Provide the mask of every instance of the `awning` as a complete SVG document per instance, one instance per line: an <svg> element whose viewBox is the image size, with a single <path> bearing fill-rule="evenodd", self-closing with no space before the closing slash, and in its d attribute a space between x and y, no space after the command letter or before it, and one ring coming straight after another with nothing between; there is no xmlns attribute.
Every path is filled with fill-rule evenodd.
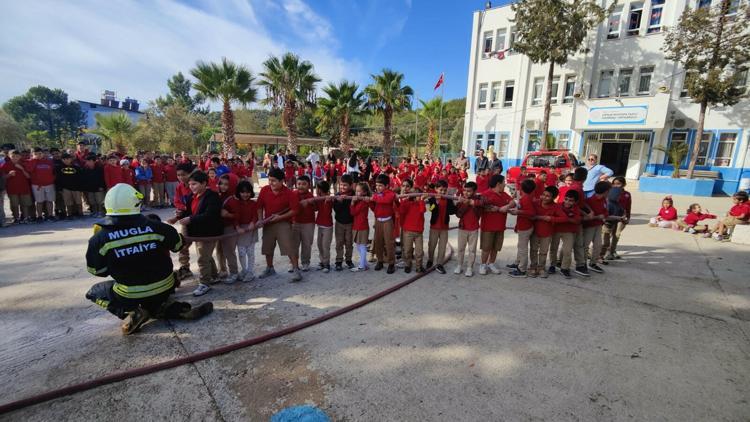
<svg viewBox="0 0 750 422"><path fill-rule="evenodd" d="M244 133L235 133L235 143L242 145L287 145L287 135ZM297 145L323 146L327 146L328 140L323 138L301 137L297 137ZM223 142L224 138L223 134L219 133L213 135L214 141Z"/></svg>

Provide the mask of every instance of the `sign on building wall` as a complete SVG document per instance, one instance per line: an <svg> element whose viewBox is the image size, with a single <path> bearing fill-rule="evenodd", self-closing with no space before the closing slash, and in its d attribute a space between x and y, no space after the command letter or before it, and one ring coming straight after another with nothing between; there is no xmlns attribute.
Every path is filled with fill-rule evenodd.
<svg viewBox="0 0 750 422"><path fill-rule="evenodd" d="M644 105L637 106L593 107L589 109L588 125L603 125L626 124L630 124L634 125L645 124L648 112L648 106Z"/></svg>

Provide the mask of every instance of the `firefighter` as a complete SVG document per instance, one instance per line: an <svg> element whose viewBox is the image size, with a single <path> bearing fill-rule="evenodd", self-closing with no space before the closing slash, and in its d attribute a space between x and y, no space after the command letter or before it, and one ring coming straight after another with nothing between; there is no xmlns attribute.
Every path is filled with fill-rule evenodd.
<svg viewBox="0 0 750 422"><path fill-rule="evenodd" d="M174 301L171 296L175 288L175 278L170 252L178 252L183 246L182 236L171 226L163 223L156 218L147 218L141 214L142 194L128 184L120 183L108 191L105 198L106 217L94 225L94 235L90 238L86 256L88 272L101 278L109 276L114 279L98 283L91 287L85 297L123 320L122 333L128 335L136 331L151 318L198 319L214 310L212 303L208 302L194 308L188 303Z"/></svg>

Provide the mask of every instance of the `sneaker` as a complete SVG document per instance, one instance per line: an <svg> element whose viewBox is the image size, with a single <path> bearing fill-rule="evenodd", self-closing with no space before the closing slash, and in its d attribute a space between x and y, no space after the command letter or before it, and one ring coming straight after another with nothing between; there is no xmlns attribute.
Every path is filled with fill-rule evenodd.
<svg viewBox="0 0 750 422"><path fill-rule="evenodd" d="M402 260L401 260L397 262L396 265L397 268L405 268L406 265L404 261Z"/></svg>
<svg viewBox="0 0 750 422"><path fill-rule="evenodd" d="M324 273L329 273L330 271L330 265L325 265L322 269L321 271Z"/></svg>
<svg viewBox="0 0 750 422"><path fill-rule="evenodd" d="M407 266L404 268L404 272L408 274L409 273L411 273L411 266Z"/></svg>
<svg viewBox="0 0 750 422"><path fill-rule="evenodd" d="M13 220L11 224L22 224L21 220L17 218L13 219Z"/></svg>
<svg viewBox="0 0 750 422"><path fill-rule="evenodd" d="M556 267L554 266L550 266L547 271L548 274L555 274L556 272Z"/></svg>
<svg viewBox="0 0 750 422"><path fill-rule="evenodd" d="M303 280L301 272L298 270L297 270L293 272L293 275L291 279L291 282L299 282Z"/></svg>
<svg viewBox="0 0 750 422"><path fill-rule="evenodd" d="M417 266L416 272L420 274L424 273L425 272L425 268L421 266L419 266L418 268Z"/></svg>
<svg viewBox="0 0 750 422"><path fill-rule="evenodd" d="M581 276L585 277L589 277L590 275L586 266L577 266L575 269L575 273Z"/></svg>
<svg viewBox="0 0 750 422"><path fill-rule="evenodd" d="M506 268L513 269L518 269L518 264L514 263L510 263L512 264L508 264L507 263Z"/></svg>
<svg viewBox="0 0 750 422"><path fill-rule="evenodd" d="M614 255L610 253L611 254L607 254L604 258L606 260L612 260L616 259Z"/></svg>
<svg viewBox="0 0 750 422"><path fill-rule="evenodd" d="M128 313L121 327L123 335L129 335L137 331L143 324L147 322L150 316L148 311L139 306L133 311Z"/></svg>
<svg viewBox="0 0 750 422"><path fill-rule="evenodd" d="M542 269L543 270L538 271L538 275L542 278L547 278L549 277L549 273L546 271Z"/></svg>
<svg viewBox="0 0 750 422"><path fill-rule="evenodd" d="M336 262L335 265L334 270L337 271L342 271L343 269L342 263L340 262Z"/></svg>
<svg viewBox="0 0 750 422"><path fill-rule="evenodd" d="M260 279L262 279L270 277L275 275L276 273L274 267L266 267L266 269L257 277Z"/></svg>
<svg viewBox="0 0 750 422"><path fill-rule="evenodd" d="M570 270L566 269L561 269L560 272L566 279L568 279L572 278L572 276L570 272Z"/></svg>
<svg viewBox="0 0 750 422"><path fill-rule="evenodd" d="M203 283L199 283L195 290L193 291L193 295L197 297L197 296L201 296L206 294L212 288L208 286L209 285Z"/></svg>
<svg viewBox="0 0 750 422"><path fill-rule="evenodd" d="M604 271L597 263L593 263L589 265L589 269L592 271L599 273L603 273Z"/></svg>
<svg viewBox="0 0 750 422"><path fill-rule="evenodd" d="M461 266L456 266L454 270L454 274L459 275L462 273L462 269Z"/></svg>
<svg viewBox="0 0 750 422"><path fill-rule="evenodd" d="M375 271L379 271L383 269L384 266L382 262L377 262L377 263L374 268Z"/></svg>
<svg viewBox="0 0 750 422"><path fill-rule="evenodd" d="M686 230L689 234L695 234L697 233L695 229L691 227Z"/></svg>
<svg viewBox="0 0 750 422"><path fill-rule="evenodd" d="M704 238L709 238L711 237L711 233L706 232L707 233L705 233L701 236Z"/></svg>
<svg viewBox="0 0 750 422"><path fill-rule="evenodd" d="M376 255L372 254L371 253L369 260L368 258L368 262L377 262L377 258Z"/></svg>
<svg viewBox="0 0 750 422"><path fill-rule="evenodd" d="M224 271L220 272L219 271L217 278L220 280L224 280L228 278L229 276L230 275L226 272L222 272Z"/></svg>
<svg viewBox="0 0 750 422"><path fill-rule="evenodd" d="M302 264L300 268L302 272L307 272L311 269L310 268L309 264Z"/></svg>
<svg viewBox="0 0 750 422"><path fill-rule="evenodd" d="M613 252L612 255L615 259L621 259L621 256L615 252Z"/></svg>
<svg viewBox="0 0 750 422"><path fill-rule="evenodd" d="M355 264L350 260L348 260L347 259L346 264L349 269L355 268Z"/></svg>
<svg viewBox="0 0 750 422"><path fill-rule="evenodd" d="M236 282L241 280L243 278L238 274L231 274L226 278L224 279L224 283L227 284L233 284Z"/></svg>
<svg viewBox="0 0 750 422"><path fill-rule="evenodd" d="M254 280L255 279L255 275L250 271L248 271L243 275L242 280L244 282L250 282Z"/></svg>
<svg viewBox="0 0 750 422"><path fill-rule="evenodd" d="M467 277L472 277L473 275L473 271L472 267L468 267L465 272L464 275Z"/></svg>
<svg viewBox="0 0 750 422"><path fill-rule="evenodd" d="M446 274L446 271L443 265L439 264L437 265L436 265L435 269L438 273L442 274Z"/></svg>
<svg viewBox="0 0 750 422"><path fill-rule="evenodd" d="M358 272L365 271L369 268L367 267L355 267L350 269L351 272Z"/></svg>
<svg viewBox="0 0 750 422"><path fill-rule="evenodd" d="M393 274L395 271L395 265L389 265L386 272L388 274Z"/></svg>
<svg viewBox="0 0 750 422"><path fill-rule="evenodd" d="M488 264L488 269L494 274L501 274L501 270L500 269L496 267L494 263L490 263L492 264Z"/></svg>
<svg viewBox="0 0 750 422"><path fill-rule="evenodd" d="M723 238L723 236L718 234L719 233L715 233L713 236L714 239L718 241L721 241Z"/></svg>
<svg viewBox="0 0 750 422"><path fill-rule="evenodd" d="M509 276L515 278L520 278L527 277L527 272L523 271L521 271L518 269L514 269L513 271L509 272Z"/></svg>
<svg viewBox="0 0 750 422"><path fill-rule="evenodd" d="M316 270L321 271L325 268L325 264L323 264L322 262L317 266Z"/></svg>
<svg viewBox="0 0 750 422"><path fill-rule="evenodd" d="M193 274L189 268L190 267L181 267L177 270L176 275L176 279L181 281L191 277L193 276Z"/></svg>
<svg viewBox="0 0 750 422"><path fill-rule="evenodd" d="M431 261L427 261L426 266L424 267L429 268L431 268L433 266L433 262Z"/></svg>
<svg viewBox="0 0 750 422"><path fill-rule="evenodd" d="M213 311L213 306L212 302L206 302L196 307L192 308L188 311L180 314L180 318L188 320L196 320L201 318L209 314Z"/></svg>
<svg viewBox="0 0 750 422"><path fill-rule="evenodd" d="M527 273L529 278L534 278L538 277L538 273L536 269L529 269Z"/></svg>
<svg viewBox="0 0 750 422"><path fill-rule="evenodd" d="M479 274L482 275L486 275L487 273L487 265L485 264L480 264L479 270Z"/></svg>

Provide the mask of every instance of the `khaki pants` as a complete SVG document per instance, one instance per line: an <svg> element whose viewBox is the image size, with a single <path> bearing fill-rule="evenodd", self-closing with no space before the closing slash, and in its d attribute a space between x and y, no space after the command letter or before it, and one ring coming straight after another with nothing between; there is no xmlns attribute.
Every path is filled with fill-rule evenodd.
<svg viewBox="0 0 750 422"><path fill-rule="evenodd" d="M151 203L150 199L151 193L151 189L152 185L150 183L148 184L138 184L137 187L138 191L142 194L144 198L143 201L143 207L149 207L150 202Z"/></svg>
<svg viewBox="0 0 750 422"><path fill-rule="evenodd" d="M539 237L535 235L531 237L530 266L531 268L535 268L541 271L545 271L546 267L548 253L551 246L552 236L544 237Z"/></svg>
<svg viewBox="0 0 750 422"><path fill-rule="evenodd" d="M615 226L609 227L606 223L602 228L602 238L603 242L600 257L603 258L607 253L612 254L616 253L616 249L622 232L627 225L622 222L617 222Z"/></svg>
<svg viewBox="0 0 750 422"><path fill-rule="evenodd" d="M428 256L427 261L436 263L434 264L442 265L445 259L445 254L448 237L448 230L442 230L430 229L428 241ZM437 245L438 252L437 259L434 259L435 249Z"/></svg>
<svg viewBox="0 0 750 422"><path fill-rule="evenodd" d="M552 266L553 258L557 260L557 245L561 244L560 251L560 259L561 263L560 268L563 269L570 270L576 234L577 233L554 233L552 241L552 248L549 253L550 263Z"/></svg>
<svg viewBox="0 0 750 422"><path fill-rule="evenodd" d="M211 283L218 275L218 271L213 256L213 252L217 244L217 241L203 241L195 242L198 258L198 264L200 276L199 277L199 281L204 284Z"/></svg>
<svg viewBox="0 0 750 422"><path fill-rule="evenodd" d="M189 248L191 243L186 240L182 240L185 242L185 246L179 251L178 256L178 261L181 267L190 268L190 255ZM187 231L185 225L180 225L181 229L180 231L183 236L187 236Z"/></svg>
<svg viewBox="0 0 750 422"><path fill-rule="evenodd" d="M5 197L5 190L0 190L0 227L1 227L5 226L5 222L6 216L4 207Z"/></svg>
<svg viewBox="0 0 750 422"><path fill-rule="evenodd" d="M77 191L72 191L67 189L63 189L63 199L66 207L66 211L68 216L79 216L83 215L82 200L82 196L81 192Z"/></svg>
<svg viewBox="0 0 750 422"><path fill-rule="evenodd" d="M303 265L309 265L311 258L311 252L315 229L315 223L308 223L302 224L294 223L292 228L293 236L293 245L295 251L299 251L300 263Z"/></svg>
<svg viewBox="0 0 750 422"><path fill-rule="evenodd" d="M584 244L583 227L581 226L575 234L574 241L573 254L575 261L575 266L582 266L586 265L586 257L584 249Z"/></svg>
<svg viewBox="0 0 750 422"><path fill-rule="evenodd" d="M412 267L412 259L414 262L414 266L418 268L423 266L423 236L422 232L415 232L403 230L401 235L402 251L402 257L406 267ZM383 262L379 258L378 261Z"/></svg>
<svg viewBox="0 0 750 422"><path fill-rule="evenodd" d="M163 206L166 203L165 198L165 183L156 183L156 182L152 184L153 194L154 199L153 201L153 205L159 207Z"/></svg>
<svg viewBox="0 0 750 422"><path fill-rule="evenodd" d="M516 262L518 266L519 271L523 272L527 271L529 263L529 249L532 233L533 235L533 228L526 230L518 231L518 241Z"/></svg>
<svg viewBox="0 0 750 422"><path fill-rule="evenodd" d="M380 221L376 220L375 225L375 231L373 241L373 251L377 257L377 261L381 263L386 263L389 265L395 265L395 240L393 237L393 219L385 221Z"/></svg>
<svg viewBox="0 0 750 422"><path fill-rule="evenodd" d="M31 194L18 195L16 194L8 194L10 205L11 211L14 219L28 218L31 214L33 205L32 204Z"/></svg>
<svg viewBox="0 0 750 422"><path fill-rule="evenodd" d="M105 212L104 208L104 204L105 192L103 191L98 191L96 192L84 192L87 198L90 205L92 214L99 213L99 212L103 213Z"/></svg>
<svg viewBox="0 0 750 422"><path fill-rule="evenodd" d="M324 265L330 265L330 250L332 242L334 227L328 227L318 226L317 245L318 250L319 254L320 263Z"/></svg>
<svg viewBox="0 0 750 422"><path fill-rule="evenodd" d="M463 268L464 263L465 252L468 244L468 251L469 251L467 264L467 268L473 268L475 263L476 255L477 243L479 235L479 231L477 230L470 231L459 229L458 236L458 265Z"/></svg>
<svg viewBox="0 0 750 422"><path fill-rule="evenodd" d="M584 250L588 249L589 245L591 245L591 262L594 263L598 260L601 252L602 242L602 225L596 226L583 228L583 236ZM585 264L585 260L580 264L581 265ZM577 260L576 265L579 265Z"/></svg>
<svg viewBox="0 0 750 422"><path fill-rule="evenodd" d="M353 254L353 243L352 224L343 224L335 221L334 230L336 245L335 244L336 254L335 263L342 263L346 258L346 261L351 261Z"/></svg>
<svg viewBox="0 0 750 422"><path fill-rule="evenodd" d="M238 273L237 248L237 236L229 236L231 237L224 238L217 244L217 255L219 262L219 272L226 272L228 269L229 274L235 275ZM224 234L236 233L234 226L225 226L224 230Z"/></svg>

